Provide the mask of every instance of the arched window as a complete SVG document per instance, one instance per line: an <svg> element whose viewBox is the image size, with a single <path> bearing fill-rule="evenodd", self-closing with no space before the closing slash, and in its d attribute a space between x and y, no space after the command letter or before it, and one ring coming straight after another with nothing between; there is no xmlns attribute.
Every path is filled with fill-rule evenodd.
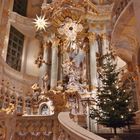
<svg viewBox="0 0 140 140"><path fill-rule="evenodd" d="M4 97L3 108L7 108L9 104L9 96L7 92L6 92Z"/></svg>
<svg viewBox="0 0 140 140"><path fill-rule="evenodd" d="M17 109L17 114L19 114L19 115L23 113L23 101L22 97L20 97L18 98Z"/></svg>
<svg viewBox="0 0 140 140"><path fill-rule="evenodd" d="M47 3L52 3L52 0L47 0Z"/></svg>
<svg viewBox="0 0 140 140"><path fill-rule="evenodd" d="M41 112L41 115L49 115L49 110L47 105L45 103L43 106L42 104L41 110L40 114Z"/></svg>
<svg viewBox="0 0 140 140"><path fill-rule="evenodd" d="M27 98L25 102L26 114L29 115L31 114L31 102L29 98L28 99Z"/></svg>
<svg viewBox="0 0 140 140"><path fill-rule="evenodd" d="M10 98L10 103L11 103L15 105L16 103L16 99L14 95L11 95Z"/></svg>

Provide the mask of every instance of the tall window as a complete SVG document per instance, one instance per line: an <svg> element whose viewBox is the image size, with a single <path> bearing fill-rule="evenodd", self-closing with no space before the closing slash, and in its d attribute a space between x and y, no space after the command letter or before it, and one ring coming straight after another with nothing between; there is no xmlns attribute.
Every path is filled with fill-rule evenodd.
<svg viewBox="0 0 140 140"><path fill-rule="evenodd" d="M18 31L18 30L11 26L9 40L7 53L7 57L6 60L7 64L8 64L13 68L16 70L20 71L21 67L21 60L23 47L24 39L24 35Z"/></svg>
<svg viewBox="0 0 140 140"><path fill-rule="evenodd" d="M47 3L52 3L52 0L47 0Z"/></svg>
<svg viewBox="0 0 140 140"><path fill-rule="evenodd" d="M27 4L28 0L14 0L14 2L13 11L19 13L21 15L26 16Z"/></svg>

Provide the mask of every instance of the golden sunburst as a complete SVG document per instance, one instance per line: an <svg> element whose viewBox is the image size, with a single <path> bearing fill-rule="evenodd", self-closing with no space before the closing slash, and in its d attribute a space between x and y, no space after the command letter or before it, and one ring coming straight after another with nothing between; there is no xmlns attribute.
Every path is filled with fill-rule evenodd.
<svg viewBox="0 0 140 140"><path fill-rule="evenodd" d="M43 16L38 17L36 14L36 19L34 19L34 22L32 23L34 23L37 30L37 31L40 30L44 30L45 32L45 29L49 23L48 22L46 18L45 20L45 15Z"/></svg>

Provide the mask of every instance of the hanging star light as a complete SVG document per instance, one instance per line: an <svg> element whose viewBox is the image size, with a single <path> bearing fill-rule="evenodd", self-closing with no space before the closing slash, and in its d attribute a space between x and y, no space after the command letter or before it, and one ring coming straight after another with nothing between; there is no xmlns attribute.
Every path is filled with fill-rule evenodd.
<svg viewBox="0 0 140 140"><path fill-rule="evenodd" d="M32 23L34 23L37 30L37 31L40 30L44 30L45 32L45 29L49 23L48 22L46 18L45 20L45 15L43 16L38 17L36 14L36 19L33 20L36 21Z"/></svg>

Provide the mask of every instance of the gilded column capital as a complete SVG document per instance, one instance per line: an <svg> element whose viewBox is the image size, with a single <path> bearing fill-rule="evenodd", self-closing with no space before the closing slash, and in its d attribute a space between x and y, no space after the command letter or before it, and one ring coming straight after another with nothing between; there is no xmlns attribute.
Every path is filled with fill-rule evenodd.
<svg viewBox="0 0 140 140"><path fill-rule="evenodd" d="M90 42L94 42L96 39L96 33L89 33L88 36L88 38Z"/></svg>
<svg viewBox="0 0 140 140"><path fill-rule="evenodd" d="M57 47L60 41L60 38L59 40L56 36L55 38L53 38L51 42L52 42L52 47Z"/></svg>
<svg viewBox="0 0 140 140"><path fill-rule="evenodd" d="M109 40L109 38L107 34L106 33L102 33L104 34L101 34L102 39L105 40Z"/></svg>
<svg viewBox="0 0 140 140"><path fill-rule="evenodd" d="M43 48L46 49L48 48L48 43L46 42L43 43Z"/></svg>

